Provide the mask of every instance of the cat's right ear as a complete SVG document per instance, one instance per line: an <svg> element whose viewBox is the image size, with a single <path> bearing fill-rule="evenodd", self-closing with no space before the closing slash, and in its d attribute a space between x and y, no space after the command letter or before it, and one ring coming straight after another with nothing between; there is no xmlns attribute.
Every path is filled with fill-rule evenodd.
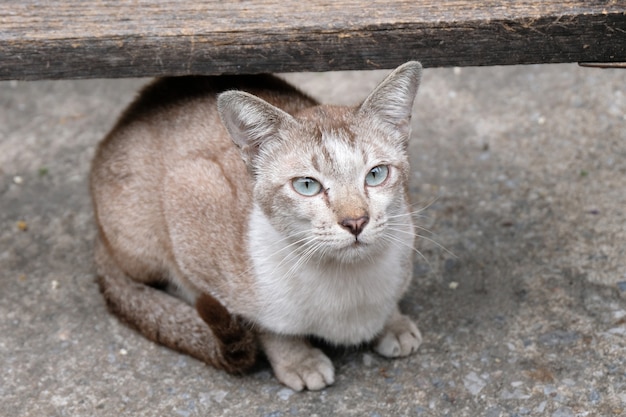
<svg viewBox="0 0 626 417"><path fill-rule="evenodd" d="M368 116L376 119L393 128L401 133L403 137L408 138L410 131L410 124L412 109L416 94L420 84L422 71L422 65L416 61L411 61L400 66L395 70L384 80L376 88L361 105L360 110Z"/></svg>
<svg viewBox="0 0 626 417"><path fill-rule="evenodd" d="M258 154L261 145L266 141L278 137L279 130L287 124L295 123L295 119L291 115L259 98L248 93L240 91L228 91L219 95L217 102L218 112L222 121L233 141L239 148L245 163L250 168Z"/></svg>

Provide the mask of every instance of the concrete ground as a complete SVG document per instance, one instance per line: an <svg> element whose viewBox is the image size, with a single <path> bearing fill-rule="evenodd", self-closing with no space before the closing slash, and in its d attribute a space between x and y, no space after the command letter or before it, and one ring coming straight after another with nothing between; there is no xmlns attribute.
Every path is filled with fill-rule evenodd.
<svg viewBox="0 0 626 417"><path fill-rule="evenodd" d="M626 416L626 70L585 69L569 65L426 70L416 104L411 152L413 167L412 191L416 208L428 206L418 221L423 228L418 246L423 256L416 256L414 284L401 307L419 322L425 340L418 354L406 359L386 360L365 349L337 349L331 353L337 368L337 383L322 392L295 393L277 383L264 362L252 374L237 378L147 341L108 313L93 278L92 243L95 234L86 179L94 147L145 80L0 82L0 414L8 416L379 416ZM350 103L361 100L387 71L362 73L294 74L287 78L325 102Z"/></svg>

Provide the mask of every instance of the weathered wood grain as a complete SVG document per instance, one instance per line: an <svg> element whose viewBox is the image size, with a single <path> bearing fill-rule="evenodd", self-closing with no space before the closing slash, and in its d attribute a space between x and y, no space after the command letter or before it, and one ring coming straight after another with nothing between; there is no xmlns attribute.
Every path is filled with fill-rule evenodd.
<svg viewBox="0 0 626 417"><path fill-rule="evenodd" d="M390 68L410 59L419 59L426 66L457 66L573 62L626 62L626 0L392 0L388 1L338 0L179 1L173 0L4 0L0 5L0 79L80 78L307 71Z"/></svg>

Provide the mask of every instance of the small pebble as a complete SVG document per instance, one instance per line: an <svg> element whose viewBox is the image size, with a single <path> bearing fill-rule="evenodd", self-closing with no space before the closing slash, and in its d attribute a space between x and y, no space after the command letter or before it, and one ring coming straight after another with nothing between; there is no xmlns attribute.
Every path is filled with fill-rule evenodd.
<svg viewBox="0 0 626 417"><path fill-rule="evenodd" d="M25 221L21 220L17 222L17 228L21 231L27 231L28 227L28 225Z"/></svg>
<svg viewBox="0 0 626 417"><path fill-rule="evenodd" d="M600 393L595 389L592 389L589 394L588 397L589 402L593 403L591 404L596 404L600 402L601 397Z"/></svg>
<svg viewBox="0 0 626 417"><path fill-rule="evenodd" d="M474 372L472 371L465 376L463 380L464 387L474 396L478 395L480 392L487 384L485 381Z"/></svg>
<svg viewBox="0 0 626 417"><path fill-rule="evenodd" d="M530 398L532 396L527 393L520 387L516 388L512 391L512 392L506 389L502 390L500 394L500 399L507 400L525 400Z"/></svg>
<svg viewBox="0 0 626 417"><path fill-rule="evenodd" d="M277 395L281 400L285 401L289 399L294 393L294 391L288 388L284 388L279 391L278 391Z"/></svg>
<svg viewBox="0 0 626 417"><path fill-rule="evenodd" d="M449 283L449 288L453 290L456 290L458 288L459 284L458 282L454 281L453 281Z"/></svg>
<svg viewBox="0 0 626 417"><path fill-rule="evenodd" d="M19 185L23 183L23 178L20 176L14 176L13 181L15 184Z"/></svg>
<svg viewBox="0 0 626 417"><path fill-rule="evenodd" d="M535 411L539 413L543 413L546 407L547 403L547 401L542 401L535 409Z"/></svg>
<svg viewBox="0 0 626 417"><path fill-rule="evenodd" d="M126 349L122 348L119 350L119 354L123 356L125 356L129 353L128 352Z"/></svg>
<svg viewBox="0 0 626 417"><path fill-rule="evenodd" d="M615 327L608 330L609 335L610 334L622 336L626 336L626 328L624 327Z"/></svg>
<svg viewBox="0 0 626 417"><path fill-rule="evenodd" d="M210 392L211 398L218 403L221 403L226 397L228 395L228 391L224 390L215 390Z"/></svg>
<svg viewBox="0 0 626 417"><path fill-rule="evenodd" d="M485 414L485 417L500 417L504 414L502 414L502 410L500 407L496 406L487 410Z"/></svg>
<svg viewBox="0 0 626 417"><path fill-rule="evenodd" d="M580 333L574 331L556 330L551 332L545 333L538 337L538 341L541 345L548 346L568 346L573 345L577 343L581 337Z"/></svg>
<svg viewBox="0 0 626 417"><path fill-rule="evenodd" d="M552 417L574 417L574 413L572 411L569 407L559 407L552 415Z"/></svg>
<svg viewBox="0 0 626 417"><path fill-rule="evenodd" d="M373 359L372 355L368 354L369 353L364 353L362 359L363 365L366 367L371 367L373 363Z"/></svg>

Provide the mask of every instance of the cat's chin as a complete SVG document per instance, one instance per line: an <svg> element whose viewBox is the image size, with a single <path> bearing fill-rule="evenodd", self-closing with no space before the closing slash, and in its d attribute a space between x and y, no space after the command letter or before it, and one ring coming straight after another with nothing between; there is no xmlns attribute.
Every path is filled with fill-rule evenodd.
<svg viewBox="0 0 626 417"><path fill-rule="evenodd" d="M357 240L339 248L335 248L329 252L329 256L340 263L352 263L361 262L365 260L371 260L377 252L375 245L374 245Z"/></svg>

